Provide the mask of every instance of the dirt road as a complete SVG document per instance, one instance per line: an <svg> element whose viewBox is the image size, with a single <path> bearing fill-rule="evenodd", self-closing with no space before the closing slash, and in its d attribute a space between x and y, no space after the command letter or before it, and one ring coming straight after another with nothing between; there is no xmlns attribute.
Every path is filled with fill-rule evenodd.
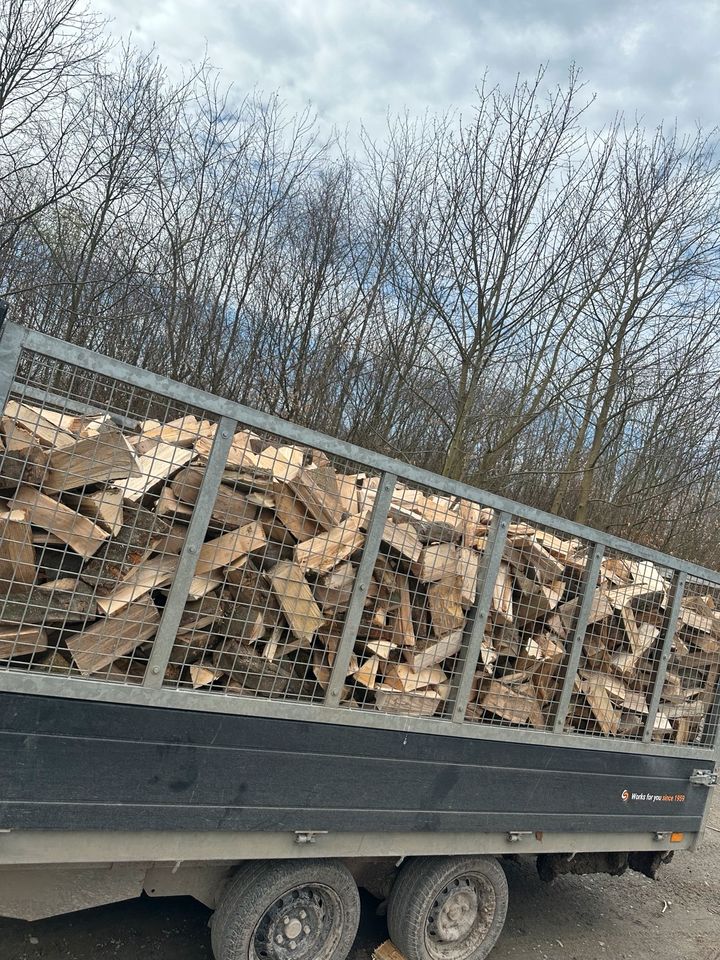
<svg viewBox="0 0 720 960"><path fill-rule="evenodd" d="M599 876L562 878L550 887L540 882L531 863L506 863L510 892L510 907L505 930L491 958L497 960L720 960L720 791L715 791L714 806L703 846L696 855L679 853L657 883L633 873L617 878ZM144 899L35 923L0 920L0 960L138 960L211 960L207 923L209 912L189 899L155 900ZM374 915L374 902L364 897L364 919L351 960L370 960L371 949L387 936L383 921Z"/></svg>

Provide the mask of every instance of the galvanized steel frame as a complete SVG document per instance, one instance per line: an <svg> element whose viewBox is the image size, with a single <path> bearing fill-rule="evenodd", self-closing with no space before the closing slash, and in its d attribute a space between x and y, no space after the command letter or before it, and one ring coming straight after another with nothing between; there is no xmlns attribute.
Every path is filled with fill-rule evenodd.
<svg viewBox="0 0 720 960"><path fill-rule="evenodd" d="M501 561L504 532L511 516L582 540L590 545L591 553L585 586L596 576L604 549L625 552L674 573L676 583L661 664L672 640L673 624L685 577L698 578L720 588L718 572L522 504L393 459L139 368L8 322L0 335L0 402L4 402L11 391L21 353L24 349L202 410L221 421L176 578L168 600L144 687L126 687L115 683L9 672L0 674L0 690L144 704L196 710L346 724L467 737L473 739L496 739L558 745L575 748L648 753L713 760L711 748L592 737L562 730L581 652L580 641L591 603L591 593L584 589L555 726L550 732L459 722L464 715L471 684L472 654L480 644L493 582L487 575L488 588L481 579L474 618L454 706L454 724L438 718L391 716L338 706L343 671L350 659L352 643L396 479L481 504L495 511L492 538L484 568L488 572ZM365 555L358 574L325 705L311 705L163 689L159 687L186 596L198 545L204 534L220 480L220 469L236 423L278 436L287 441L358 462L382 474L370 525ZM656 683L651 705L656 711L660 693ZM715 735L715 755L720 748L720 730Z"/></svg>

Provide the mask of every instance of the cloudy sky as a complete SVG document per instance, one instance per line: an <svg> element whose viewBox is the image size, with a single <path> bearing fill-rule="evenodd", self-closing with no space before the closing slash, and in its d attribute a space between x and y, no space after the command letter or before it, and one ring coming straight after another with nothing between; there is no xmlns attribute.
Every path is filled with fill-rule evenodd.
<svg viewBox="0 0 720 960"><path fill-rule="evenodd" d="M95 7L114 20L111 29L118 37L130 32L140 46L155 45L166 63L177 65L202 58L204 51L240 93L255 88L280 94L294 110L310 102L324 123L355 131L360 120L374 132L381 132L386 111L468 109L474 90L486 72L492 83L511 84L517 75L533 75L540 64L547 63L549 79L562 81L572 61L581 67L589 88L598 95L590 119L598 124L619 110L652 124L677 117L684 128L700 122L708 128L720 122L720 0L204 0L92 0Z"/></svg>

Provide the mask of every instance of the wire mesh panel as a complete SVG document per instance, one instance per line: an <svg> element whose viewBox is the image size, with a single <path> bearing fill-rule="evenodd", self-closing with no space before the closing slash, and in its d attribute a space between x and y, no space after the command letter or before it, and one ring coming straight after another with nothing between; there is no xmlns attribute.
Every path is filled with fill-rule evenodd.
<svg viewBox="0 0 720 960"><path fill-rule="evenodd" d="M0 423L2 455L0 469L0 669L47 672L130 684L143 682L148 657L163 614L167 588L174 578L183 541L183 527L166 505L166 484L195 458L198 444L211 442L218 423L201 410L164 398L110 376L100 376L83 368L26 351L20 357L16 382L7 399Z"/></svg>
<svg viewBox="0 0 720 960"><path fill-rule="evenodd" d="M320 702L325 698L365 538L375 481L354 463L338 458L332 463L321 451L284 444L282 439L237 427L210 515L208 539L204 544L165 675L166 687L204 689L227 695L264 697L303 702ZM201 451L196 461L181 470L169 485L177 509L191 516L199 497L206 455Z"/></svg>
<svg viewBox="0 0 720 960"><path fill-rule="evenodd" d="M476 599L480 558L492 512L473 502L449 497L427 488L423 489L397 481L394 486L358 629L349 679L351 703L363 707L371 707L383 713L449 718L472 609Z"/></svg>
<svg viewBox="0 0 720 960"><path fill-rule="evenodd" d="M586 735L619 737L629 740L642 740L646 727L662 649L669 626L668 609L672 580L654 564L617 551L606 551L602 559L585 631L565 721L566 729ZM657 716L655 720L658 736L662 735L663 718Z"/></svg>
<svg viewBox="0 0 720 960"><path fill-rule="evenodd" d="M669 658L661 687L654 734L654 739L681 744L691 744L711 748L716 740L720 726L720 590L707 581L688 579L681 602Z"/></svg>
<svg viewBox="0 0 720 960"><path fill-rule="evenodd" d="M578 607L580 587L588 563L588 545L581 541L567 538L554 529L529 524L516 517L510 520L497 570L492 572L491 598L466 715L468 721L496 726L519 726L542 730L551 729L556 716L565 677L571 635Z"/></svg>

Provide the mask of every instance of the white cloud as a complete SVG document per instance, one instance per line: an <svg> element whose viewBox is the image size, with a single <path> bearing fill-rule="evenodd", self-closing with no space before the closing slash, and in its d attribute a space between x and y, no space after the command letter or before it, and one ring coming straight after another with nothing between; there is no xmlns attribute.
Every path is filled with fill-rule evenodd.
<svg viewBox="0 0 720 960"><path fill-rule="evenodd" d="M412 0L218 0L204 6L194 0L95 0L96 8L114 19L111 29L117 36L132 32L136 42L145 47L155 44L165 62L176 65L208 56L241 94L255 87L277 93L295 110L311 102L324 124L357 130L360 120L375 132L381 132L386 112L442 110L452 107L467 108L487 69L490 81L510 85L517 75L533 75L541 63L548 63L548 79L562 81L571 62L576 62L597 99L591 115L598 124L618 110L651 124L678 117L682 126L714 126L718 119L717 92L720 69L720 5L714 0Z"/></svg>

